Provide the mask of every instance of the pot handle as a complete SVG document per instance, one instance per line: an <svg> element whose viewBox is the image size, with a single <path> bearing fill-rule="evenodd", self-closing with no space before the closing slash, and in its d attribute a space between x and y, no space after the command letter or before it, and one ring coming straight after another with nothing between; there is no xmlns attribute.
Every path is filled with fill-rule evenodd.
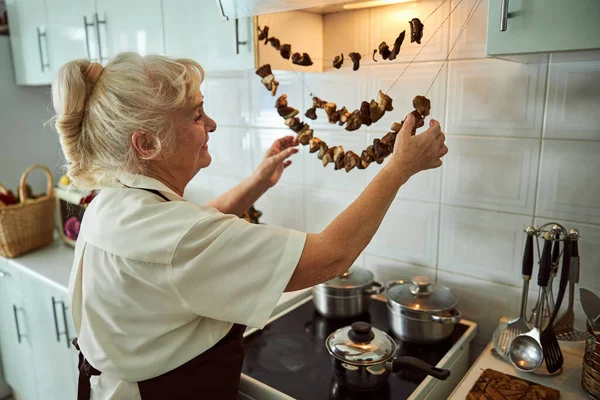
<svg viewBox="0 0 600 400"><path fill-rule="evenodd" d="M394 280L396 281L391 281L386 284L385 289L388 290L392 287L397 285L401 285L407 283L407 281L401 280Z"/></svg>
<svg viewBox="0 0 600 400"><path fill-rule="evenodd" d="M418 370L439 380L447 380L451 373L449 370L435 367L419 359L414 357L407 357L402 357L396 358L393 362L389 362L388 365L392 372L396 373L402 370L407 368L415 370Z"/></svg>
<svg viewBox="0 0 600 400"><path fill-rule="evenodd" d="M432 321L437 323L446 324L455 324L459 323L462 317L462 315L459 310L453 309L452 311L452 315L449 317L444 317L433 314L431 316Z"/></svg>
<svg viewBox="0 0 600 400"><path fill-rule="evenodd" d="M369 295L373 295L382 293L385 289L383 284L377 281L373 281L371 288L368 288L364 290L364 294Z"/></svg>

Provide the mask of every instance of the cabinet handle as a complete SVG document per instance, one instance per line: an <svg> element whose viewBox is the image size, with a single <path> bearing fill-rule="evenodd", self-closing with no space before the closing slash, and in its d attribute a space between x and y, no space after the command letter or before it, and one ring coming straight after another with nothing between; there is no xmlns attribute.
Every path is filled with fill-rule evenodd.
<svg viewBox="0 0 600 400"><path fill-rule="evenodd" d="M236 54L239 54L239 46L242 45L247 45L248 43L248 41L240 41L239 38L239 20L237 19L235 19L235 30L236 50Z"/></svg>
<svg viewBox="0 0 600 400"><path fill-rule="evenodd" d="M66 308L64 302L57 300L52 296L52 304L53 312L57 342L60 342L61 338L59 337L64 334L67 346L67 348L70 348L68 328L67 327ZM58 324L58 319L56 311L56 305L59 304L62 306L62 312L64 327L64 331L60 332Z"/></svg>
<svg viewBox="0 0 600 400"><path fill-rule="evenodd" d="M101 64L104 60L104 58L102 52L102 48L100 36L100 24L104 24L105 26L105 31L106 29L106 25L107 21L106 14L104 20L100 20L98 14L99 13L95 13L95 21L97 37L98 45L98 50L99 60Z"/></svg>
<svg viewBox="0 0 600 400"><path fill-rule="evenodd" d="M218 3L220 8L221 16L222 20L227 21L229 20L229 17L225 15L223 5L221 0L216 0Z"/></svg>
<svg viewBox="0 0 600 400"><path fill-rule="evenodd" d="M7 272L0 270L0 279L9 278L12 276Z"/></svg>
<svg viewBox="0 0 600 400"><path fill-rule="evenodd" d="M18 341L19 345L22 341L22 338L26 336L22 334L21 333L18 318L17 312L18 314L18 308L13 303L13 312L15 323L17 334Z"/></svg>
<svg viewBox="0 0 600 400"><path fill-rule="evenodd" d="M83 16L84 24L85 36L86 44L86 48L88 59L92 62L97 61L91 57L91 53L90 49L89 40L88 27L93 27L95 26L94 22L91 22L91 23L87 21L87 16Z"/></svg>
<svg viewBox="0 0 600 400"><path fill-rule="evenodd" d="M505 32L503 31L507 31L507 21L509 17L508 8L509 4L509 0L501 0L501 4L500 23L500 31Z"/></svg>
<svg viewBox="0 0 600 400"><path fill-rule="evenodd" d="M37 32L38 46L40 59L41 67L41 71L44 72L45 70L45 64L43 58L43 53L41 40L42 36L45 36L45 33L42 34L39 27L37 27Z"/></svg>

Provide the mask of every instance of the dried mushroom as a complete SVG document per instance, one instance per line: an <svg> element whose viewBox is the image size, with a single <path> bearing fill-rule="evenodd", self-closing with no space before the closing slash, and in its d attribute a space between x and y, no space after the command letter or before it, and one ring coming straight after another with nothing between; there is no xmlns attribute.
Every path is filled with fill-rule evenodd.
<svg viewBox="0 0 600 400"><path fill-rule="evenodd" d="M285 125L291 128L294 125L300 122L300 119L296 117L295 118L291 118L285 119Z"/></svg>
<svg viewBox="0 0 600 400"><path fill-rule="evenodd" d="M257 28L258 32L258 40L260 41L264 40L265 41L264 44L267 44L268 40L268 36L269 28L268 26L264 26L262 30L261 29L260 27Z"/></svg>
<svg viewBox="0 0 600 400"><path fill-rule="evenodd" d="M282 44L280 48L280 53L283 58L289 60L291 55L291 45L289 44Z"/></svg>
<svg viewBox="0 0 600 400"><path fill-rule="evenodd" d="M380 90L378 94L378 96L377 103L382 107L383 107L386 112L393 111L392 101L391 97L386 94L385 94Z"/></svg>
<svg viewBox="0 0 600 400"><path fill-rule="evenodd" d="M414 42L421 44L421 40L423 36L423 30L424 26L418 18L414 18L409 22L411 29L411 43Z"/></svg>
<svg viewBox="0 0 600 400"><path fill-rule="evenodd" d="M336 111L336 107L337 107L336 103L333 103L327 102L323 104L323 108L328 116Z"/></svg>
<svg viewBox="0 0 600 400"><path fill-rule="evenodd" d="M313 107L318 108L324 108L324 106L326 103L326 102L317 97L313 97Z"/></svg>
<svg viewBox="0 0 600 400"><path fill-rule="evenodd" d="M341 55L335 57L333 61L333 67L337 69L340 69L343 64L344 60L344 58L343 54L339 54Z"/></svg>
<svg viewBox="0 0 600 400"><path fill-rule="evenodd" d="M323 165L323 166L327 166L327 164L333 161L333 155L335 148L336 147L332 147L325 150L324 154L321 158Z"/></svg>
<svg viewBox="0 0 600 400"><path fill-rule="evenodd" d="M383 116L385 112L384 108L379 105L375 100L372 100L370 104L370 118L372 123L376 123Z"/></svg>
<svg viewBox="0 0 600 400"><path fill-rule="evenodd" d="M349 151L345 153L344 158L344 167L346 171L347 172L348 172L360 164L360 158L357 154L352 151Z"/></svg>
<svg viewBox="0 0 600 400"><path fill-rule="evenodd" d="M276 108L278 109L282 107L287 107L288 105L287 98L287 94L283 94L276 100L275 107Z"/></svg>
<svg viewBox="0 0 600 400"><path fill-rule="evenodd" d="M322 160L324 156L328 150L328 147L326 143L322 141L321 141L319 149L319 154L318 152L317 158Z"/></svg>
<svg viewBox="0 0 600 400"><path fill-rule="evenodd" d="M425 117L429 115L430 113L431 107L430 100L423 96L417 95L413 100L413 106L418 113L422 116Z"/></svg>
<svg viewBox="0 0 600 400"><path fill-rule="evenodd" d="M342 126L347 122L349 117L352 114L346 109L345 105L340 111L339 125Z"/></svg>
<svg viewBox="0 0 600 400"><path fill-rule="evenodd" d="M306 127L305 123L301 121L297 118L296 117L294 122L290 127L290 129L296 133L298 133L303 129Z"/></svg>
<svg viewBox="0 0 600 400"><path fill-rule="evenodd" d="M313 137L313 130L309 129L308 125L305 125L305 128L297 134L296 140L297 142L303 145L308 145L310 141Z"/></svg>
<svg viewBox="0 0 600 400"><path fill-rule="evenodd" d="M378 50L383 59L386 60L388 59L391 53L390 49L389 51L389 46L385 43L387 42L382 42L379 46Z"/></svg>
<svg viewBox="0 0 600 400"><path fill-rule="evenodd" d="M338 170L344 168L344 158L345 152L342 146L337 146L333 147L334 151L333 152L333 161L335 164L335 170Z"/></svg>
<svg viewBox="0 0 600 400"><path fill-rule="evenodd" d="M276 37L272 37L268 39L268 40L275 49L279 51L281 46L279 39L275 38Z"/></svg>
<svg viewBox="0 0 600 400"><path fill-rule="evenodd" d="M396 133L400 131L403 124L402 122L398 123L399 122L394 122L391 127L391 131L396 132Z"/></svg>
<svg viewBox="0 0 600 400"><path fill-rule="evenodd" d="M402 31L399 35L397 39L395 41L394 46L389 56L389 60L394 60L399 53L400 49L401 46L405 37L405 35L406 31Z"/></svg>
<svg viewBox="0 0 600 400"><path fill-rule="evenodd" d="M380 160L382 160L390 154L392 153L386 144L382 143L380 139L374 139L373 142L373 150L376 156L376 160L382 159Z"/></svg>
<svg viewBox="0 0 600 400"><path fill-rule="evenodd" d="M279 82L275 80L273 80L272 85L271 91L271 95L274 96L276 95L278 86L279 86Z"/></svg>
<svg viewBox="0 0 600 400"><path fill-rule="evenodd" d="M309 144L309 151L310 153L314 153L320 150L321 146L324 142L323 143L321 139L314 137L310 139Z"/></svg>
<svg viewBox="0 0 600 400"><path fill-rule="evenodd" d="M266 64L260 67L256 70L256 74L263 78L267 77L268 75L272 75L272 72L270 64Z"/></svg>
<svg viewBox="0 0 600 400"><path fill-rule="evenodd" d="M304 66L309 66L313 64L313 63L310 57L307 53L302 53L302 55L299 54L301 53L294 53L292 56L292 63L297 65Z"/></svg>
<svg viewBox="0 0 600 400"><path fill-rule="evenodd" d="M341 115L341 110L338 110L328 114L328 119L329 123L333 124L337 123L340 119Z"/></svg>
<svg viewBox="0 0 600 400"><path fill-rule="evenodd" d="M374 62L378 62L375 57L375 56L377 53L377 49L374 49L372 54L372 58Z"/></svg>
<svg viewBox="0 0 600 400"><path fill-rule="evenodd" d="M296 116L299 112L299 111L291 107L285 106L287 107L281 107L277 108L278 114L285 119L292 118Z"/></svg>
<svg viewBox="0 0 600 400"><path fill-rule="evenodd" d="M314 107L312 107L307 110L305 114L306 117L312 120L316 120L317 118L316 112L316 108Z"/></svg>
<svg viewBox="0 0 600 400"><path fill-rule="evenodd" d="M354 131L360 128L361 124L361 121L359 115L359 111L355 109L350 115L346 124L346 128L344 128L348 131Z"/></svg>
<svg viewBox="0 0 600 400"><path fill-rule="evenodd" d="M381 143L387 146L390 152L393 152L393 150L397 134L396 132L388 132L380 141Z"/></svg>
<svg viewBox="0 0 600 400"><path fill-rule="evenodd" d="M363 101L359 110L359 118L362 124L369 126L373 123L372 122L370 116L370 105L367 101Z"/></svg>
<svg viewBox="0 0 600 400"><path fill-rule="evenodd" d="M360 66L360 62L361 56L359 53L355 52L351 52L349 55L353 63L353 70L356 71L358 70Z"/></svg>

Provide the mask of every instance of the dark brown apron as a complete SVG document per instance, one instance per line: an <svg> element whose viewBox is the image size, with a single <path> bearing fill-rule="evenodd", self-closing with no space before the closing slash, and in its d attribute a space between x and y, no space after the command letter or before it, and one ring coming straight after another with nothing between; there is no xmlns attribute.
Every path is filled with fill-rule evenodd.
<svg viewBox="0 0 600 400"><path fill-rule="evenodd" d="M137 382L142 400L160 400L169 399L188 400L203 398L226 400L236 400L244 356L243 335L246 327L235 323L228 334L211 348L184 364L159 376L146 380ZM78 367L79 371L78 390L77 400L89 400L91 392L90 377L100 375L100 371L91 366L80 350ZM160 192L148 189L143 189L153 193L168 201L170 201ZM73 339L73 343L79 351L77 339Z"/></svg>

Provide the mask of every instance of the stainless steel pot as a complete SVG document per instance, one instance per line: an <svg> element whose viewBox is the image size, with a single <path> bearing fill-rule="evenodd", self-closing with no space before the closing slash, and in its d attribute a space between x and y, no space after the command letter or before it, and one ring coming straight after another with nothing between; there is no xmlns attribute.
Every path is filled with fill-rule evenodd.
<svg viewBox="0 0 600 400"><path fill-rule="evenodd" d="M313 302L317 311L322 315L328 318L346 318L358 316L368 312L371 302L371 296L380 293L384 291L384 285L374 280L374 276L369 270L357 267L352 267L345 273L339 277L333 279L322 284L316 285L313 289Z"/></svg>
<svg viewBox="0 0 600 400"><path fill-rule="evenodd" d="M387 382L390 373L394 373L407 368L419 370L437 379L446 380L450 375L450 371L434 367L419 359L412 357L395 357L396 349L396 342L385 333L365 322L356 322L349 326L339 329L330 335L326 341L326 347L331 356L330 363L335 381L344 388L356 391L376 390Z"/></svg>
<svg viewBox="0 0 600 400"><path fill-rule="evenodd" d="M451 336L455 326L461 319L461 313L455 308L458 301L457 297L445 286L434 284L427 277L419 276L412 278L412 282L398 281L387 283L387 303L389 324L394 335L405 341L420 343L433 343L441 341Z"/></svg>

